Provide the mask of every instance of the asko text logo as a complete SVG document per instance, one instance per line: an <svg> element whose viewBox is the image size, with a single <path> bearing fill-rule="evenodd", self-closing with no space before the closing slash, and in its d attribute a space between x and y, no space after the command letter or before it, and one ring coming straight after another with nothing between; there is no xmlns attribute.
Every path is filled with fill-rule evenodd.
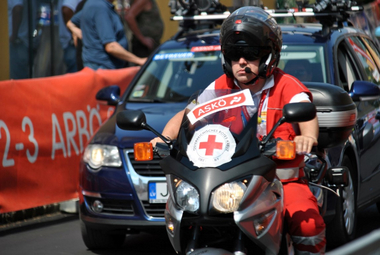
<svg viewBox="0 0 380 255"><path fill-rule="evenodd" d="M192 124L205 117L213 113L223 110L225 110L241 106L254 106L254 104L250 91L247 89L229 95L227 95L210 100L195 107L187 114L188 118Z"/></svg>

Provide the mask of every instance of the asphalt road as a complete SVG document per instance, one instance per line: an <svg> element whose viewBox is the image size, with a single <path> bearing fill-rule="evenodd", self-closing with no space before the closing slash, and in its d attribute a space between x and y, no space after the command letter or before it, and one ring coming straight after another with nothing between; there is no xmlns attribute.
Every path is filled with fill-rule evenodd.
<svg viewBox="0 0 380 255"><path fill-rule="evenodd" d="M35 255L87 255L91 254L108 255L148 255L146 254L168 255L175 254L165 233L157 235L143 234L128 236L122 248L111 250L104 250L92 251L88 250L82 240L79 222L78 214L54 214L46 217L29 222L25 222L16 226L11 227L7 230L0 230L0 255L18 255L22 254Z"/></svg>
<svg viewBox="0 0 380 255"><path fill-rule="evenodd" d="M96 251L91 251L87 249L82 240L79 225L78 215L74 214L56 214L29 222L24 223L7 229L0 229L0 254L5 255L18 255L22 254L35 255L87 255L91 254L106 255L145 255L149 254L162 255L173 255L175 254L164 232L156 235L143 234L128 236L124 244L120 249ZM375 205L359 213L358 224L358 237L364 236L374 230L380 228L380 215Z"/></svg>

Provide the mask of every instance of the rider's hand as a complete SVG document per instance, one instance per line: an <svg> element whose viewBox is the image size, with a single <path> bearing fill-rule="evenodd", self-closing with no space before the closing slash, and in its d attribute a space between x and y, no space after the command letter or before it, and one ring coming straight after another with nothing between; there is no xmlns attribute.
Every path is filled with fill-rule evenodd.
<svg viewBox="0 0 380 255"><path fill-rule="evenodd" d="M153 147L155 147L157 143L164 143L164 142L161 138L157 137L156 137L149 142L151 142Z"/></svg>
<svg viewBox="0 0 380 255"><path fill-rule="evenodd" d="M318 143L317 139L313 137L309 136L299 135L301 136L296 136L294 139L295 144L296 142L296 150L297 154L303 154L310 153L312 149L312 147L317 145Z"/></svg>

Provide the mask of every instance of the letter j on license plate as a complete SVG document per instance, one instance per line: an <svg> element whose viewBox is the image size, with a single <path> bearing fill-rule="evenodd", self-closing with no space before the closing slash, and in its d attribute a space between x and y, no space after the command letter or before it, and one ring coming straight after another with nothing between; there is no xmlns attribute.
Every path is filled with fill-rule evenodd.
<svg viewBox="0 0 380 255"><path fill-rule="evenodd" d="M149 185L149 203L166 203L167 200L169 195L166 182L150 182Z"/></svg>

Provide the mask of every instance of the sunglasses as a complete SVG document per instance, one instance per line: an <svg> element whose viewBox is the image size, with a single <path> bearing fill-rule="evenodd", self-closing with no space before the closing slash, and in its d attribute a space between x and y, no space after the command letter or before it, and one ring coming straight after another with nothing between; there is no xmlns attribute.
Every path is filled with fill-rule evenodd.
<svg viewBox="0 0 380 255"><path fill-rule="evenodd" d="M233 61L239 61L240 58L243 58L248 61L253 61L257 60L266 55L270 53L270 52L267 48L261 47L233 47L235 48L226 49L225 52L225 56L229 59Z"/></svg>

